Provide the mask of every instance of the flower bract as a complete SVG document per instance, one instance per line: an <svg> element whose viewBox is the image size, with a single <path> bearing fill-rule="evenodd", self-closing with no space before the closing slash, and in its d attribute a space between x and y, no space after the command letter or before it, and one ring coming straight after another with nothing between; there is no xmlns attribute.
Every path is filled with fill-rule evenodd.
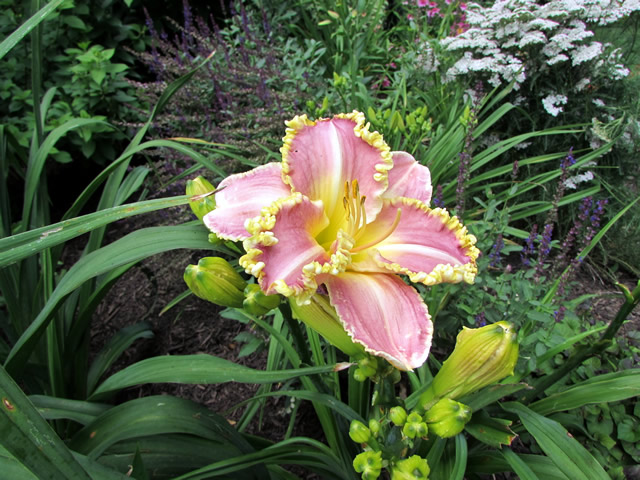
<svg viewBox="0 0 640 480"><path fill-rule="evenodd" d="M247 273L254 275L265 294L279 293L304 305L315 295L327 295L344 329L354 342L363 346L367 352L384 358L398 368L408 370L421 366L429 354L433 327L427 308L419 294L405 279L428 286L443 282L472 282L477 271L475 239L458 220L441 208L429 209L432 188L429 169L404 152L392 152L379 133L370 131L361 112L352 112L312 122L304 114L288 121L281 162L263 165L245 173L230 176L221 182L215 195L216 208L202 219L219 238L242 242L246 253L239 261Z"/></svg>

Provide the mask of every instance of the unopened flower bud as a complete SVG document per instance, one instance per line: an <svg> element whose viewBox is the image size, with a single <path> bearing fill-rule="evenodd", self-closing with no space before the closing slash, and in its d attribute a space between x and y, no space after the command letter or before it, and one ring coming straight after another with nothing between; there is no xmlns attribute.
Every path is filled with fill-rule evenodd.
<svg viewBox="0 0 640 480"><path fill-rule="evenodd" d="M419 479L427 480L430 472L430 469L426 460L417 455L414 455L410 457L399 461L392 467L391 480L421 480Z"/></svg>
<svg viewBox="0 0 640 480"><path fill-rule="evenodd" d="M353 420L350 425L349 435L352 440L357 443L366 443L370 439L371 435L370 429L361 422L357 420Z"/></svg>
<svg viewBox="0 0 640 480"><path fill-rule="evenodd" d="M404 408L400 407L401 406L397 406L390 409L389 414L389 418L394 425L399 426L403 426L407 420L407 413Z"/></svg>
<svg viewBox="0 0 640 480"><path fill-rule="evenodd" d="M215 189L211 183L207 181L204 177L198 176L197 178L187 181L186 190L186 194L193 197L189 203L190 207L195 215L201 220L206 214L215 209L216 205L214 195Z"/></svg>
<svg viewBox="0 0 640 480"><path fill-rule="evenodd" d="M243 306L244 292L246 282L234 268L225 260L219 257L206 257L199 260L198 265L188 265L185 270L184 279L188 286L194 294L201 298L222 306L239 308Z"/></svg>
<svg viewBox="0 0 640 480"><path fill-rule="evenodd" d="M361 359L358 363L358 369L363 377L368 378L374 376L377 372L378 367L378 363L375 357L368 356Z"/></svg>
<svg viewBox="0 0 640 480"><path fill-rule="evenodd" d="M426 437L428 432L428 428L426 424L418 413L413 412L408 415L406 422L403 427L402 431L405 436L412 439L418 437Z"/></svg>
<svg viewBox="0 0 640 480"><path fill-rule="evenodd" d="M358 368L356 368L353 373L354 379L359 382L364 382L370 377L368 377Z"/></svg>
<svg viewBox="0 0 640 480"><path fill-rule="evenodd" d="M471 418L472 413L470 407L449 398L443 398L428 410L424 416L424 420L428 425L429 431L440 437L445 438L455 436L463 430L465 425Z"/></svg>
<svg viewBox="0 0 640 480"><path fill-rule="evenodd" d="M503 321L475 329L464 328L458 335L455 348L451 355L443 364L428 390L423 393L418 403L423 409L427 409L440 398L448 398L455 399L494 383L512 374L518 358L518 351L517 336L511 324Z"/></svg>
<svg viewBox="0 0 640 480"><path fill-rule="evenodd" d="M334 308L326 297L319 295L313 295L308 304L303 305L299 305L294 298L289 298L289 303L294 317L303 322L321 335L332 344L348 355L357 358L361 357L365 355L364 348L360 345L353 342L340 322L339 318Z"/></svg>
<svg viewBox="0 0 640 480"><path fill-rule="evenodd" d="M369 422L369 428L372 433L374 437L377 436L380 431L381 427L380 423L378 420L374 419L370 419Z"/></svg>
<svg viewBox="0 0 640 480"><path fill-rule="evenodd" d="M281 298L279 295L266 295L262 290L258 284L248 284L245 289L244 292L245 297L243 301L243 306L246 311L253 315L258 316L263 315L276 307L280 304Z"/></svg>
<svg viewBox="0 0 640 480"><path fill-rule="evenodd" d="M366 451L361 453L354 458L353 465L355 471L362 474L361 477L364 480L376 480L380 475L382 467L382 451Z"/></svg>

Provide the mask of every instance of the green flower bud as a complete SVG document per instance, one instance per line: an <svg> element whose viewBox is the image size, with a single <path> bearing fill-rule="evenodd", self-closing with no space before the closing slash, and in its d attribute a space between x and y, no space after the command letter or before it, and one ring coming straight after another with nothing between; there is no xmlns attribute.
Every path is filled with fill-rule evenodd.
<svg viewBox="0 0 640 480"><path fill-rule="evenodd" d="M378 365L377 358L368 356L362 359L358 362L358 366L362 374L367 377L372 377L377 373Z"/></svg>
<svg viewBox="0 0 640 480"><path fill-rule="evenodd" d="M457 401L447 398L443 398L427 411L423 418L428 425L429 431L440 437L445 438L455 436L463 430L465 425L471 418L472 413L471 408Z"/></svg>
<svg viewBox="0 0 640 480"><path fill-rule="evenodd" d="M394 425L398 426L402 426L406 423L407 419L407 413L404 408L400 407L401 406L397 406L390 409L389 414L389 418Z"/></svg>
<svg viewBox="0 0 640 480"><path fill-rule="evenodd" d="M234 268L225 260L219 257L206 257L199 260L198 265L190 265L186 267L184 279L188 286L194 294L201 298L221 306L239 308L243 306L244 292L246 282Z"/></svg>
<svg viewBox="0 0 640 480"><path fill-rule="evenodd" d="M426 424L418 413L412 411L408 416L402 430L403 434L407 437L411 439L418 437L425 437L428 432L428 428Z"/></svg>
<svg viewBox="0 0 640 480"><path fill-rule="evenodd" d="M380 475L382 467L382 452L380 451L375 452L371 451L366 451L361 453L354 458L353 465L355 471L362 474L361 477L364 480L376 480Z"/></svg>
<svg viewBox="0 0 640 480"><path fill-rule="evenodd" d="M359 382L365 382L369 377L364 374L360 368L356 368L353 373L354 377L355 380Z"/></svg>
<svg viewBox="0 0 640 480"><path fill-rule="evenodd" d="M197 178L187 181L186 194L193 197L189 203L190 207L195 215L201 220L206 214L215 209L216 204L213 194L216 190L211 183L207 181L204 177L198 176Z"/></svg>
<svg viewBox="0 0 640 480"><path fill-rule="evenodd" d="M423 409L427 409L439 399L444 397L455 399L494 383L512 374L518 358L518 351L517 336L510 323L503 321L476 329L464 328L458 335L455 348L434 379L428 390L423 393L418 403Z"/></svg>
<svg viewBox="0 0 640 480"><path fill-rule="evenodd" d="M430 469L426 460L417 455L414 455L408 458L398 461L392 469L391 480L421 480L419 479L427 480L430 472Z"/></svg>
<svg viewBox="0 0 640 480"><path fill-rule="evenodd" d="M357 420L353 420L350 425L349 435L352 440L357 443L366 443L370 439L371 435L370 429L361 422Z"/></svg>
<svg viewBox="0 0 640 480"><path fill-rule="evenodd" d="M364 356L364 348L360 345L353 342L340 322L334 307L332 307L327 298L320 295L315 295L311 297L309 304L303 305L299 305L293 297L289 298L289 304L292 310L293 316L303 322L349 356L358 358Z"/></svg>
<svg viewBox="0 0 640 480"><path fill-rule="evenodd" d="M262 290L258 284L248 284L244 290L245 299L243 301L243 308L252 315L259 316L263 315L279 305L282 298L278 294L272 295L266 295Z"/></svg>
<svg viewBox="0 0 640 480"><path fill-rule="evenodd" d="M370 419L369 422L369 428L372 433L374 437L378 435L380 431L381 427L381 425L379 421L375 419Z"/></svg>

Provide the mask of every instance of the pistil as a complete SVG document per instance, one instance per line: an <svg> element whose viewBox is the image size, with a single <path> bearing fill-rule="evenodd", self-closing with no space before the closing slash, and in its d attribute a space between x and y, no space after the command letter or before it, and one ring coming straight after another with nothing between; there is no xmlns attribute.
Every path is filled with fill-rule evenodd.
<svg viewBox="0 0 640 480"><path fill-rule="evenodd" d="M351 249L351 253L355 253L359 252L376 245L380 243L390 236L394 232L398 225L401 217L401 209L397 209L396 216L393 223L391 224L389 228L385 230L382 234L373 240L363 245L360 245Z"/></svg>
<svg viewBox="0 0 640 480"><path fill-rule="evenodd" d="M367 222L366 216L365 205L366 196L360 197L358 181L355 179L350 183L345 181L343 203L347 219L346 233L356 242L361 237L365 231ZM397 227L401 217L401 209L398 209L396 216L392 224L378 236L373 240L366 243L367 244L357 246L351 249L351 253L356 253L371 247L381 242L390 236Z"/></svg>

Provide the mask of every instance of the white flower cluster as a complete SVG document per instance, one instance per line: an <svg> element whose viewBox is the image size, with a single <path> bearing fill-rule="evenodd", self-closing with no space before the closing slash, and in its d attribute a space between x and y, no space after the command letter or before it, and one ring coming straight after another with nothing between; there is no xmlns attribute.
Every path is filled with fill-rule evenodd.
<svg viewBox="0 0 640 480"><path fill-rule="evenodd" d="M605 47L600 42L588 40L595 34L587 27L588 23L602 25L614 22L640 9L640 0L551 0L545 3L541 0L496 0L490 8L473 3L468 4L466 20L470 27L467 31L441 40L441 46L448 51L462 52L462 56L446 73L445 80L452 80L458 76L465 76L473 72L482 72L493 86L513 81L516 89L525 81L528 72L544 72L555 65L565 63L573 68L589 62L595 63L594 67L616 79L628 75L628 70L619 61L619 55L604 55ZM545 107L550 114L557 115L558 101L554 103L548 98ZM586 83L574 87L576 91L584 90Z"/></svg>
<svg viewBox="0 0 640 480"><path fill-rule="evenodd" d="M593 171L585 171L587 172L577 174L573 176L566 179L564 183L565 187L572 189L576 189L579 184L593 180L595 177Z"/></svg>
<svg viewBox="0 0 640 480"><path fill-rule="evenodd" d="M545 110L551 115L555 117L561 112L563 111L562 105L566 105L568 99L566 95L554 94L553 95L549 95L542 99L542 103Z"/></svg>

